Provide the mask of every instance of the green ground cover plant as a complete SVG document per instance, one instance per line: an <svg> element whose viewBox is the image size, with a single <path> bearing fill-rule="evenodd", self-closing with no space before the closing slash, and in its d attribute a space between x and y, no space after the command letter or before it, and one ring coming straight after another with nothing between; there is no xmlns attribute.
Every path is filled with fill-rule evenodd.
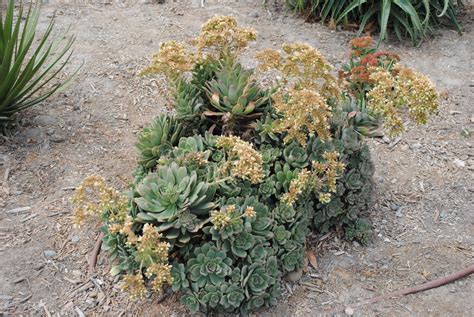
<svg viewBox="0 0 474 317"><path fill-rule="evenodd" d="M240 62L241 54L256 37L255 30L239 27L234 17L216 16L204 24L201 32L190 45L174 41L163 43L144 74L165 76L169 85L174 111L160 115L139 134L137 145L139 159L128 197L109 187L99 176L89 176L75 193L76 222L79 226L91 216L100 217L105 235L103 242L113 261L112 274L122 274L122 288L135 298L143 297L150 291L160 292L164 284L181 293L181 300L191 312L215 312L248 314L262 307L274 305L281 296L281 281L286 274L303 269L307 235L312 230L322 234L335 227L343 229L347 239L356 239L363 243L369 241L370 223L360 215L369 208L374 195L372 183L373 167L366 138L379 136L384 132L395 134L403 132L402 116L422 124L437 109L437 93L427 78L398 64L398 58L375 51L371 38L359 38L351 42L351 60L338 74L320 53L311 46L301 43L284 44L281 50L263 50L256 55L257 69L245 69Z"/></svg>

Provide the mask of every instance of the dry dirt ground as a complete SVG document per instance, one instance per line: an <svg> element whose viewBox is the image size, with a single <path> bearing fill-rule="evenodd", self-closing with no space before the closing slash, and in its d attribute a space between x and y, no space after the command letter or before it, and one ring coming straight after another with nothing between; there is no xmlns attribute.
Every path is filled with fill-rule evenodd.
<svg viewBox="0 0 474 317"><path fill-rule="evenodd" d="M347 58L347 43L354 34L347 32L334 32L319 24L308 24L283 12L268 11L258 4L208 5L203 8L191 8L168 0L168 4L46 4L41 24L43 28L52 12L57 10L57 27L66 28L69 24L77 38L75 46L75 63L85 62L80 74L68 89L42 105L23 113L21 123L11 138L0 140L0 315L48 316L69 315L107 315L166 316L187 314L175 295L158 304L155 297L139 303L130 301L114 287L113 279L108 275L109 264L104 253L100 254L96 277L87 278L87 254L92 250L97 234L97 225L75 230L71 224L73 207L68 203L74 189L86 175L99 174L122 190L130 180L136 158L133 145L138 131L164 109L165 100L159 94L160 81L137 76L161 41L188 39L196 34L204 21L216 14L235 15L241 24L254 26L259 31L259 42L250 49L249 56L259 48L278 46L283 42L296 41L310 42L337 66ZM313 238L310 246L317 251L318 269L310 269L297 284L287 286L288 296L276 307L261 311L260 316L315 316L338 304L349 303L446 275L474 263L474 176L474 127L473 18L467 14L463 19L465 34L461 37L449 30L440 31L435 40L426 42L419 48L393 43L385 48L398 52L405 63L428 75L446 96L439 113L426 127L413 127L396 142L370 141L376 166L377 204L369 213L375 224L375 236L367 247L338 240L335 234ZM470 277L440 288L354 310L355 316L472 316L474 307L474 279Z"/></svg>

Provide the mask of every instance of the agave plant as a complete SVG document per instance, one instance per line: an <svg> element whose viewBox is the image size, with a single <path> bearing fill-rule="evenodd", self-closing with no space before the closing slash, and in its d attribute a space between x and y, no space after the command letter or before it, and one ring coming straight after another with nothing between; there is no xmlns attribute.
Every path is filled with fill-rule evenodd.
<svg viewBox="0 0 474 317"><path fill-rule="evenodd" d="M74 37L59 36L53 39L54 17L50 22L44 34L39 40L38 45L34 47L36 31L40 15L41 1L37 1L35 5L30 5L25 15L24 9L21 3L15 20L14 15L15 0L9 0L6 7L5 16L3 16L3 8L0 12L0 126L5 128L7 123L11 121L17 112L42 102L65 86L79 69L70 77L61 83L50 85L68 63L72 54L71 48L74 42Z"/></svg>
<svg viewBox="0 0 474 317"><path fill-rule="evenodd" d="M138 137L138 142L136 146L140 156L139 163L141 165L146 169L151 169L156 165L156 161L163 155L168 153L172 148L173 146L177 145L181 137L184 133L183 124L178 121L173 115L162 114L155 118L150 127L145 127Z"/></svg>
<svg viewBox="0 0 474 317"><path fill-rule="evenodd" d="M349 1L341 0L331 1L309 0L287 0L288 4L293 7L295 11L302 12L309 10L311 15L318 20L327 21L337 24L348 24L354 22L359 24L359 35L369 23L374 23L378 25L380 33L380 39L382 40L386 38L388 28L392 28L397 36L400 40L407 35L416 43L425 37L427 33L440 24L443 17L461 33L461 28L457 20L459 8L463 6L462 0L417 0L413 1L399 0L355 0Z"/></svg>
<svg viewBox="0 0 474 317"><path fill-rule="evenodd" d="M181 246L189 242L193 234L197 234L200 229L208 222L209 212L214 209L216 205L213 201L216 189L215 187L205 181L199 180L196 171L190 171L185 167L179 167L175 162L167 166L163 166L159 167L156 173L151 173L142 180L138 185L136 189L138 196L133 200L139 209L137 216L137 220L142 222L153 223L170 243Z"/></svg>
<svg viewBox="0 0 474 317"><path fill-rule="evenodd" d="M249 122L254 121L261 117L269 101L269 97L270 93L261 89L252 77L252 71L244 69L242 65L230 59L223 60L213 79L206 84L206 89L210 104L209 107L203 114L210 119L218 122L224 126L223 130L232 130L238 121L240 127L244 128L249 128Z"/></svg>

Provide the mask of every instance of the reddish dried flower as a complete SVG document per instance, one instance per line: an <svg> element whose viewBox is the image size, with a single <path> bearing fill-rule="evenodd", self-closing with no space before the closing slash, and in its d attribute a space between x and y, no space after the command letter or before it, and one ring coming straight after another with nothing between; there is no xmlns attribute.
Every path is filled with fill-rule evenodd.
<svg viewBox="0 0 474 317"><path fill-rule="evenodd" d="M371 36L365 36L363 37L357 37L350 41L350 46L355 56L360 56L364 54L365 52L373 47L374 42Z"/></svg>

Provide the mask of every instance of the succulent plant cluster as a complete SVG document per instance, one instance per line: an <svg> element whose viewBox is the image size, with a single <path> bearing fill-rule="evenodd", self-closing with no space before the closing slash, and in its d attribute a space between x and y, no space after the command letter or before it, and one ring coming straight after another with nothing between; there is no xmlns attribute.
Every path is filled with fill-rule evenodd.
<svg viewBox="0 0 474 317"><path fill-rule="evenodd" d="M111 196L121 203L117 207L100 204L88 208L94 212L105 205L102 215L106 223L104 245L119 262L112 270L114 274L124 274L124 288L136 297L144 295L148 289L158 290L165 282L182 294L181 300L191 312L237 312L247 314L263 306L273 305L281 295L281 282L286 274L304 268L306 238L310 230L325 232L336 225L345 229L347 238L367 241L370 224L360 218L360 213L369 208L373 194L372 187L373 164L364 137L379 135L381 119L361 108L353 95L341 94L330 66L319 53L308 45L284 45L285 56L267 51L274 59L263 60L261 72L274 68L282 73L284 79L275 87L263 88L258 79L259 71L245 68L239 63L239 54L254 37L253 30L239 28L232 17L215 17L203 26L203 32L196 40L195 53L176 41L164 45L146 72L164 75L169 79L176 114L161 114L138 137L137 148L140 156L128 204L116 198L116 192L103 190L105 199Z"/></svg>

